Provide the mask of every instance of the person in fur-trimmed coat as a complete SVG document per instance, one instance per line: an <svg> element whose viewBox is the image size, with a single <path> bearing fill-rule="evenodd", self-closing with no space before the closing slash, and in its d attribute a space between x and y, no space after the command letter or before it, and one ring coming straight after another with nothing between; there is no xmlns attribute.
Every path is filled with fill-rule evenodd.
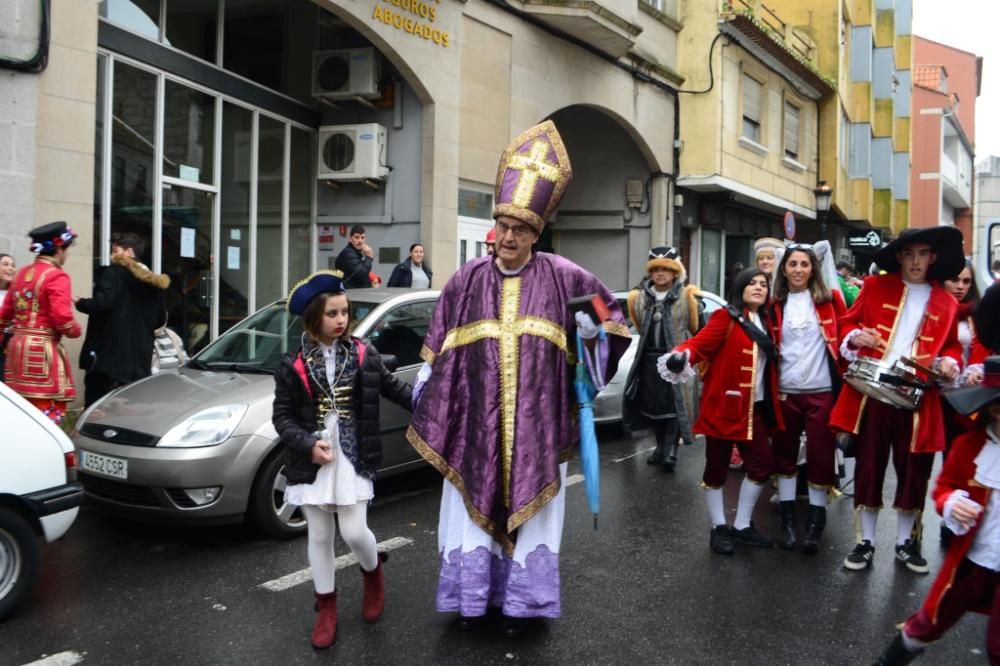
<svg viewBox="0 0 1000 666"><path fill-rule="evenodd" d="M89 406L114 389L150 375L155 331L165 319L165 292L171 283L168 275L154 273L138 260L144 249L144 241L132 232L111 234L111 265L103 269L98 276L92 297L76 299L76 310L90 316L78 366L85 371L85 405Z"/></svg>

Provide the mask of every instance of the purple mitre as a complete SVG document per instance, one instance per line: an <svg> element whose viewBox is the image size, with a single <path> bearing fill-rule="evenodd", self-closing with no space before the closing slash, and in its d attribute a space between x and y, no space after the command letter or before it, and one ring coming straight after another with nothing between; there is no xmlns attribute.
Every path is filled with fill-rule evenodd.
<svg viewBox="0 0 1000 666"><path fill-rule="evenodd" d="M493 217L507 216L522 220L540 234L546 222L558 206L572 178L572 169L565 146L553 122L548 120L527 130L511 141L501 157L496 181Z"/></svg>

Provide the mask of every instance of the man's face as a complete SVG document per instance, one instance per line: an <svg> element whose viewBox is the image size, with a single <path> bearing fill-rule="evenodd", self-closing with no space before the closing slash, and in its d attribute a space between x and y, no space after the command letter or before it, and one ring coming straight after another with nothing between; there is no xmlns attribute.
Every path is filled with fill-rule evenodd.
<svg viewBox="0 0 1000 666"><path fill-rule="evenodd" d="M900 265L900 273L902 278L909 282L918 284L926 282L928 269L936 259L936 255L927 243L916 243L904 246L902 250L896 253L896 258Z"/></svg>
<svg viewBox="0 0 1000 666"><path fill-rule="evenodd" d="M657 288L664 289L669 288L672 284L676 276L674 271L661 267L655 267L650 272L650 277L653 283Z"/></svg>
<svg viewBox="0 0 1000 666"><path fill-rule="evenodd" d="M497 217L496 228L497 233L495 253L503 266L509 269L519 268L525 264L530 256L532 246L539 236L532 227L516 218L505 216Z"/></svg>
<svg viewBox="0 0 1000 666"><path fill-rule="evenodd" d="M352 234L350 238L350 243L355 249L360 250L366 243L366 233L360 233L358 234Z"/></svg>
<svg viewBox="0 0 1000 666"><path fill-rule="evenodd" d="M119 245L112 245L111 250L111 257L120 256L125 256L134 259L135 255L133 248L125 248Z"/></svg>

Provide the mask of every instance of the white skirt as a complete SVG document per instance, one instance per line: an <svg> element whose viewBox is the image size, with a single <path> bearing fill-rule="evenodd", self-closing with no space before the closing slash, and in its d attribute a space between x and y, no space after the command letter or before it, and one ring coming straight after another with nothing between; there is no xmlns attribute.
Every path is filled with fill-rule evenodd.
<svg viewBox="0 0 1000 666"><path fill-rule="evenodd" d="M328 418L323 438L334 443L334 457L332 461L321 466L314 481L308 484L293 484L285 488L285 501L293 505L311 505L329 511L336 511L337 507L345 507L372 500L374 496L373 481L358 474L350 460L345 456L339 446L339 430L335 419ZM335 412L330 415L335 417Z"/></svg>

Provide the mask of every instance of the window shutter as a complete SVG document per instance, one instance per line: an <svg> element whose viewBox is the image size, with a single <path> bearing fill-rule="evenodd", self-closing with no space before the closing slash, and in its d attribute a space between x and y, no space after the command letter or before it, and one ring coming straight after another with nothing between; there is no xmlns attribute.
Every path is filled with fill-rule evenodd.
<svg viewBox="0 0 1000 666"><path fill-rule="evenodd" d="M784 131L784 149L786 154L798 156L799 152L799 109L790 104L786 103L785 106Z"/></svg>
<svg viewBox="0 0 1000 666"><path fill-rule="evenodd" d="M761 85L751 77L744 75L743 82L743 116L750 119L759 124L761 120Z"/></svg>

